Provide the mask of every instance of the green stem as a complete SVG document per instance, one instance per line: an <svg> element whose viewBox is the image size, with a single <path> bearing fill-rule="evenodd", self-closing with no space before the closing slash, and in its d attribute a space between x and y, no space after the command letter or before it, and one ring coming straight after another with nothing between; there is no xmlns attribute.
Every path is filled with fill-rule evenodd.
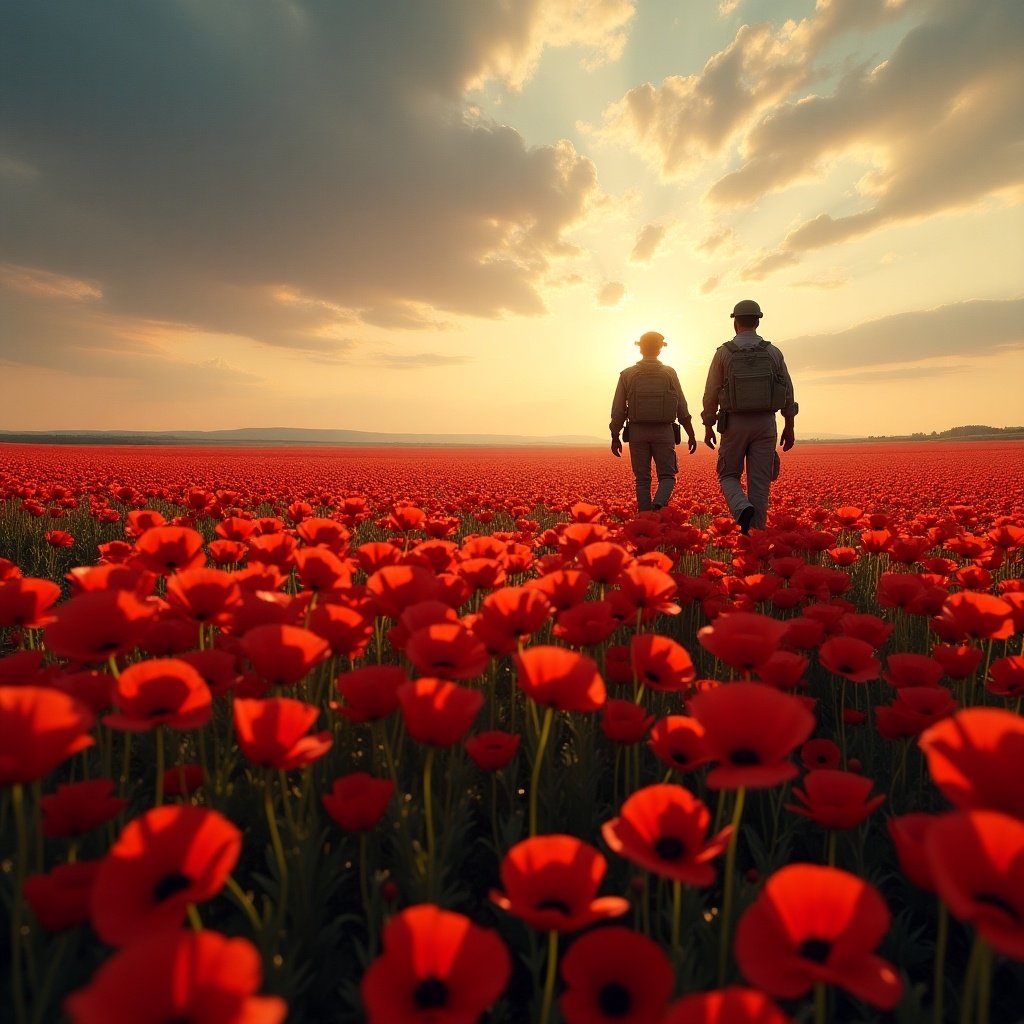
<svg viewBox="0 0 1024 1024"><path fill-rule="evenodd" d="M255 934L259 935L263 930L263 924L249 895L244 892L233 876L229 875L225 884L227 889L233 896L245 914Z"/></svg>
<svg viewBox="0 0 1024 1024"><path fill-rule="evenodd" d="M962 997L960 1017L960 1024L971 1024L976 998L977 978L979 967L980 952L979 941L976 937L972 947L965 974L962 990Z"/></svg>
<svg viewBox="0 0 1024 1024"><path fill-rule="evenodd" d="M32 1016L32 1024L43 1024L45 1012L48 1008L49 999L60 968L62 964L69 938L69 932L65 931L60 935L55 952L50 955L47 970L40 990L35 1000L35 1006Z"/></svg>
<svg viewBox="0 0 1024 1024"><path fill-rule="evenodd" d="M423 778L424 798L424 813L426 833L426 878L427 900L431 902L435 900L435 835L433 815L432 788L432 769L435 750L434 746L428 746L424 766Z"/></svg>
<svg viewBox="0 0 1024 1024"><path fill-rule="evenodd" d="M682 961L682 950L680 946L681 915L682 899L682 882L674 879L672 883L672 895L673 899L671 929L671 944L672 960L677 973Z"/></svg>
<svg viewBox="0 0 1024 1024"><path fill-rule="evenodd" d="M552 1007L558 957L558 932L553 930L548 933L548 944L547 967L539 1024L548 1024Z"/></svg>
<svg viewBox="0 0 1024 1024"><path fill-rule="evenodd" d="M734 889L734 871L740 824L745 797L745 786L737 789L731 825L732 829L726 856L723 903L718 966L718 988L724 987L731 934L731 920Z"/></svg>
<svg viewBox="0 0 1024 1024"><path fill-rule="evenodd" d="M814 985L814 1015L815 1024L826 1024L827 1020L827 989L824 982L816 982Z"/></svg>
<svg viewBox="0 0 1024 1024"><path fill-rule="evenodd" d="M275 931L280 932L284 919L288 887L288 873L287 864L275 813L272 790L273 780L273 769L267 769L264 775L263 783L264 809L278 870L280 880L278 905L276 913Z"/></svg>
<svg viewBox="0 0 1024 1024"><path fill-rule="evenodd" d="M539 790L539 780L543 757L550 732L554 713L553 707L546 707L536 752L531 777L529 804L529 837L537 835L537 806Z"/></svg>
<svg viewBox="0 0 1024 1024"><path fill-rule="evenodd" d="M828 831L828 866L834 869L836 862L837 832L834 828Z"/></svg>

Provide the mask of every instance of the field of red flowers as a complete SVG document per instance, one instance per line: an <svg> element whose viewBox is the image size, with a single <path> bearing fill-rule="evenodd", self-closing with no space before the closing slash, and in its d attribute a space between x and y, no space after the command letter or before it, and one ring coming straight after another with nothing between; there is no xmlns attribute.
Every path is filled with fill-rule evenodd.
<svg viewBox="0 0 1024 1024"><path fill-rule="evenodd" d="M0 899L0 1018L19 1024L277 1024L694 1024L1024 1022L1024 444L984 443L799 446L785 456L766 530L742 536L726 513L707 451L685 459L670 507L636 517L628 466L601 449L156 449L0 445Z"/></svg>

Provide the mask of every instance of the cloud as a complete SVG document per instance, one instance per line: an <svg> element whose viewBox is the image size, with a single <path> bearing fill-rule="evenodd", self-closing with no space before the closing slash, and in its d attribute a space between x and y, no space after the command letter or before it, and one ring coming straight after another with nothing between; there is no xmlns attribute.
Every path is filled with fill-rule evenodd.
<svg viewBox="0 0 1024 1024"><path fill-rule="evenodd" d="M58 19L39 6L0 8L0 201L6 210L0 261L96 288L95 300L110 317L175 323L299 351L324 351L324 339L360 322L405 329L436 329L448 316L533 316L545 311L541 290L552 268L576 251L564 237L601 197L594 164L565 142L531 148L516 130L475 117L464 98L470 84L495 77L515 87L530 73L545 45L578 47L590 63L616 57L635 9L632 0L453 0L442 5L404 5L400 19L385 4L293 0L286 4L71 4ZM37 326L32 343L50 344Z"/></svg>
<svg viewBox="0 0 1024 1024"><path fill-rule="evenodd" d="M620 282L606 282L598 289L597 299L598 305L605 307L612 307L618 305L622 300L627 292L624 284Z"/></svg>
<svg viewBox="0 0 1024 1024"><path fill-rule="evenodd" d="M865 322L838 333L802 336L780 344L792 372L830 372L852 370L871 370L888 365L919 364L942 357L976 357L997 355L999 350L1024 348L1024 298L1007 300L978 300L946 305L936 309L901 313ZM916 369L900 370L912 376ZM934 366L930 372L939 372Z"/></svg>
<svg viewBox="0 0 1024 1024"><path fill-rule="evenodd" d="M63 298L77 301L102 298L102 292L95 284L37 268L19 266L9 263L2 263L0 267L0 289L4 289L47 298Z"/></svg>
<svg viewBox="0 0 1024 1024"><path fill-rule="evenodd" d="M667 230L663 225L653 224L647 224L640 231L629 258L633 262L649 262L664 239Z"/></svg>
<svg viewBox="0 0 1024 1024"><path fill-rule="evenodd" d="M696 246L696 250L711 255L718 251L722 246L732 242L735 238L735 231L731 228L724 228L715 231L706 237Z"/></svg>
<svg viewBox="0 0 1024 1024"><path fill-rule="evenodd" d="M882 386L907 381L914 382L927 379L955 376L965 373L972 368L967 364L949 364L931 365L919 363L912 366L859 371L813 378L814 387L835 385L840 386L859 384Z"/></svg>
<svg viewBox="0 0 1024 1024"><path fill-rule="evenodd" d="M456 355L428 352L418 353L392 353L382 354L379 358L380 364L394 369L418 369L441 366L463 365L472 361L468 356Z"/></svg>

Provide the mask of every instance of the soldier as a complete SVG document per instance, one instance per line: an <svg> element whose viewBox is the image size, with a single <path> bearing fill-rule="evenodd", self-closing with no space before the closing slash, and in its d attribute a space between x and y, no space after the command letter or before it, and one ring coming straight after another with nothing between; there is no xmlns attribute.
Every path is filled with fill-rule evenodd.
<svg viewBox="0 0 1024 1024"><path fill-rule="evenodd" d="M622 439L628 441L631 467L635 477L638 511L660 510L668 504L678 470L676 447L681 438L680 424L688 438L688 450L691 455L696 451L697 444L686 402L676 371L658 360L658 355L665 344L664 337L656 332L647 332L635 343L640 349L642 359L620 373L613 400L610 425L612 454L619 458L622 451ZM658 487L651 502L652 460L657 473Z"/></svg>
<svg viewBox="0 0 1024 1024"><path fill-rule="evenodd" d="M757 302L748 299L738 302L732 312L735 338L717 348L710 367L703 399L702 420L705 426L704 444L713 450L717 447L714 427L717 423L721 442L718 452L717 471L722 492L743 534L748 533L751 527L765 528L771 483L779 474L780 460L775 448L777 438L776 411L782 411L784 425L779 442L783 452L788 451L794 446L794 419L798 411L792 381L781 352L757 333L762 312ZM746 469L746 492L739 480Z"/></svg>

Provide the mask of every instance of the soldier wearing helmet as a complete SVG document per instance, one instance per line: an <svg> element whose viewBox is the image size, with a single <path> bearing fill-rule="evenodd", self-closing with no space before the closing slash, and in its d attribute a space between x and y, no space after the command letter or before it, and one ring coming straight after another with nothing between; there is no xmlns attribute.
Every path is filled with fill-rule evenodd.
<svg viewBox="0 0 1024 1024"><path fill-rule="evenodd" d="M631 467L635 477L638 511L658 510L668 505L678 470L676 447L681 439L680 425L687 435L690 455L696 451L697 444L686 402L676 371L659 360L658 356L665 343L663 335L652 331L644 334L636 343L643 358L620 373L613 399L610 425L612 454L620 458L623 438L628 442ZM657 474L657 488L652 500L652 460Z"/></svg>
<svg viewBox="0 0 1024 1024"><path fill-rule="evenodd" d="M780 461L775 449L777 441L785 453L795 444L794 420L799 408L794 399L793 384L781 351L758 334L758 325L763 314L757 302L747 299L737 303L732 312L735 338L716 349L709 371L703 399L702 420L705 426L704 444L713 450L716 446L715 425L719 432L717 471L722 492L736 521L745 535L751 527L765 528L771 483L779 475ZM781 435L777 435L776 412L782 412L784 423ZM746 490L740 481L745 472Z"/></svg>

